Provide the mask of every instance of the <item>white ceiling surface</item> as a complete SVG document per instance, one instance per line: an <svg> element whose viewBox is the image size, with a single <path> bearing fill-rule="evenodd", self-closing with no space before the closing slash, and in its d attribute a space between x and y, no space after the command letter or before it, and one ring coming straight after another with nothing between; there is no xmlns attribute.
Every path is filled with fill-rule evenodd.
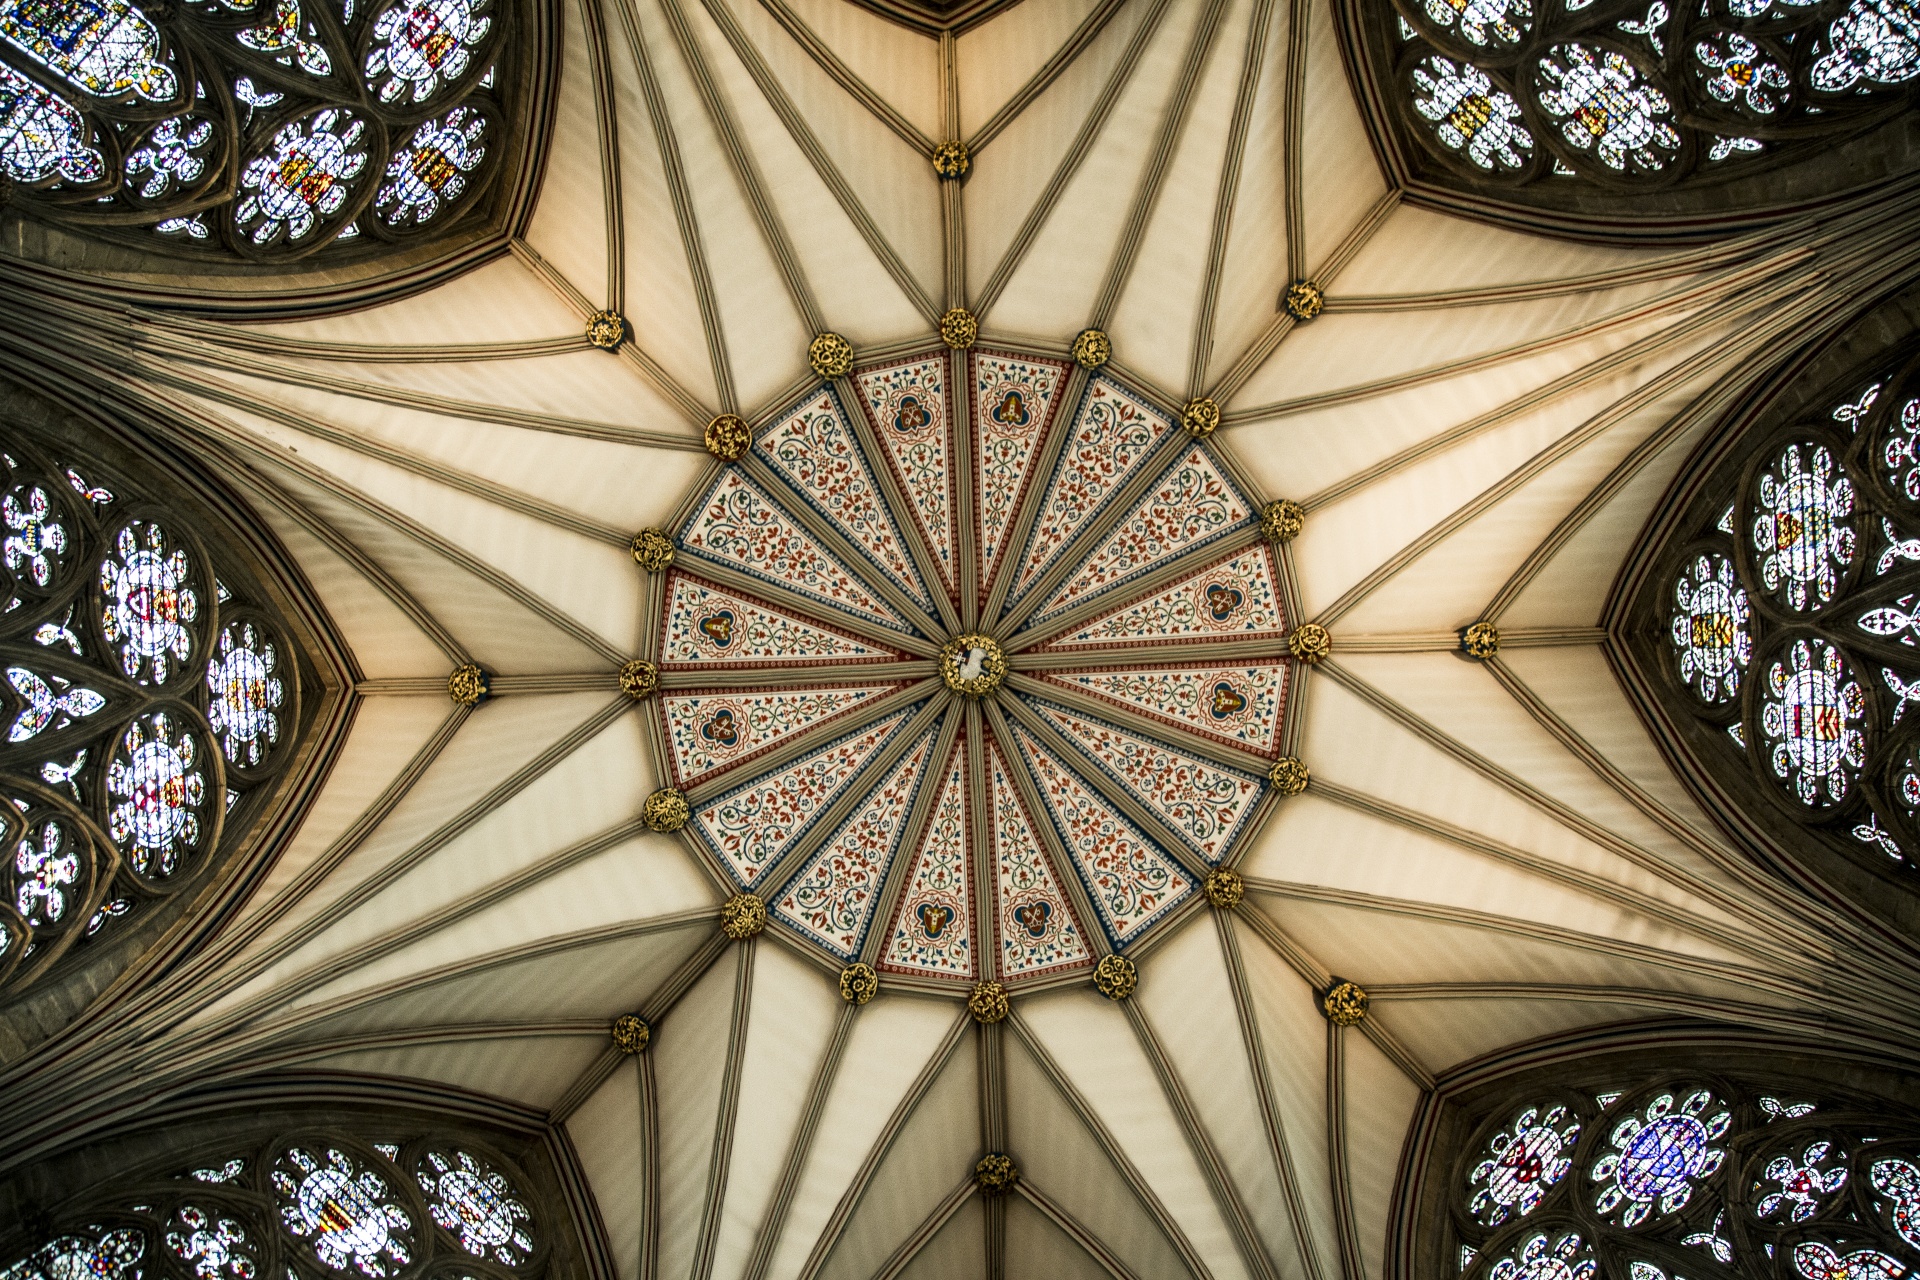
<svg viewBox="0 0 1920 1280"><path fill-rule="evenodd" d="M1535 706L1430 639L1472 620L1526 557L1615 467L1726 367L1724 359L1580 438L1595 415L1733 331L1698 298L1625 316L1700 277L1436 311L1340 311L1339 299L1578 277L1657 256L1572 246L1399 207L1327 287L1336 309L1291 333L1226 407L1301 403L1222 432L1270 497L1347 489L1314 511L1294 550L1308 614L1317 614L1399 555L1411 557L1332 622L1339 675L1315 672L1300 749L1327 790L1286 802L1245 857L1249 902L1319 967L1382 990L1372 1016L1424 1073L1553 1029L1668 1011L1649 992L1812 1008L1810 989L1750 984L1765 915L1713 860L1724 844L1674 784L1587 638L1626 547L1695 434L1655 451L1519 597L1506 624L1572 630L1561 642L1502 655ZM505 360L419 350L401 361L274 356L271 376L230 374L198 403L275 489L254 498L310 577L367 679L416 679L411 692L372 691L300 834L150 1048L189 1043L216 1062L256 1057L438 1080L547 1109L602 1057L607 1019L645 1004L710 937L721 891L672 840L632 828L654 776L637 717L612 691L503 695L458 722L430 685L466 656L505 676L605 673L640 643L640 580L621 540L669 517L703 468L697 422L630 357L580 349ZM1007 1275L1169 1275L1338 1277L1338 1194L1350 1194L1363 1273L1379 1275L1393 1174L1420 1084L1361 1033L1344 1033L1345 1191L1329 1175L1328 1036L1310 984L1247 924L1200 912L1145 958L1134 1012L1165 1052L1166 1081L1126 1011L1084 988L1021 999L1003 1040L1008 1144L1028 1180L1088 1242L1022 1198L1007 1202ZM770 938L723 952L672 1006L650 1051L660 1185L644 1186L640 1070L624 1061L568 1120L623 1277L744 1276L843 1007L829 975ZM958 1003L884 993L856 1015L763 1275L868 1276L960 1185L981 1150L978 1052ZM1226 140L1254 13L1270 14L1221 282L1209 385L1267 328L1287 279L1284 144L1289 5L1228 0L1111 328L1120 360L1174 401L1185 397ZM425 294L348 316L271 326L282 337L412 348L572 338L609 295L609 227L584 10L569 2L558 123L526 249ZM1206 5L1173 0L1095 142L984 322L989 335L1063 343L1087 323ZM632 14L667 105L741 411L756 415L804 374L808 328L794 309L658 0L634 0ZM910 341L930 330L696 0L677 0L826 323L861 345ZM720 409L702 315L625 25L612 4L603 18L618 136L622 306L642 350L706 413ZM945 307L940 191L925 159L844 91L752 0L722 2L930 304ZM1151 6L1128 0L1073 64L978 155L964 194L967 281L976 292L994 272ZM1311 3L1300 157L1308 268L1324 259L1386 191L1347 90L1325 4ZM834 0L797 0L798 18L919 131L943 138L938 44ZM956 41L961 131L985 122L1093 10L1087 0L1028 0ZM1646 357L1372 479L1368 469L1643 339ZM971 1200L904 1263L911 1277L980 1275L984 1210ZM1482 356L1619 316L1568 343L1334 404L1343 390ZM1255 1075L1265 1074L1297 1185L1287 1194ZM639 1245L647 1197L657 1195L659 1254L643 1266ZM1509 476L1512 490L1457 520L1469 499ZM1607 775L1567 749L1569 731L1608 763ZM1236 979L1261 1051L1243 1049ZM917 1088L918 1101L883 1151L892 1115Z"/></svg>

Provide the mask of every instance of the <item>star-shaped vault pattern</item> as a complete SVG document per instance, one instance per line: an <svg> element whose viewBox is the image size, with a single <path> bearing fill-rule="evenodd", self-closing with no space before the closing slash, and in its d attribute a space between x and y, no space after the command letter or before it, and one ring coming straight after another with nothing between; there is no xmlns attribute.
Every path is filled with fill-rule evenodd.
<svg viewBox="0 0 1920 1280"><path fill-rule="evenodd" d="M1270 544L1244 474L1220 445L1192 437L1179 414L1115 377L1037 352L939 347L852 369L848 383L816 385L768 418L742 460L714 465L675 532L676 557L656 583L664 693L656 702L661 772L689 797L691 842L736 889L765 897L772 920L841 965L864 962L908 982L1019 983L1086 972L1103 953L1132 951L1157 925L1199 906L1202 878L1225 863L1272 806L1269 774L1284 744L1289 673L1283 545ZM1006 656L1004 683L970 695L981 674L965 636L986 635ZM941 641L965 649L957 688L939 673Z"/></svg>
<svg viewBox="0 0 1920 1280"><path fill-rule="evenodd" d="M428 288L243 302L217 281L91 276L0 259L7 372L140 421L250 511L332 639L326 683L350 693L330 767L257 867L223 884L181 939L128 971L83 1023L13 1028L0 1050L8 1170L214 1087L355 1073L447 1107L480 1106L549 1135L595 1244L595 1280L1001 1275L1387 1280L1403 1139L1425 1102L1519 1044L1635 1026L1786 1028L1837 1048L1914 1034L1911 962L1854 916L1758 870L1676 780L1617 682L1610 593L1681 462L1762 375L1910 269L1911 192L1715 240L1597 246L1421 208L1376 159L1330 0L1040 0L900 22L840 0L566 0L540 185L506 250ZM1245 885L1237 906L1177 906L1143 929L1135 991L1110 1001L1064 951L1034 956L1002 1022L980 1023L950 993L981 955L1000 865L1054 885L1088 958L1115 945L1036 779L1054 770L1058 804L1110 805L1189 883L1215 853L1099 760L1117 734L1251 777L1284 750L1311 768L1311 785L1219 844ZM1020 431L1067 432L1102 388L1158 423L1203 397L1221 412L1201 454L1242 504L1290 498L1306 518L1279 565L1245 528L1139 577L1110 538L1191 442L1182 429L1090 459L1129 473L1105 498L1038 519L1056 463ZM919 837L890 863L859 932L800 875L842 827L891 804ZM1332 634L1323 662L1277 667L1273 635L1201 641L1180 609L1176 568L1239 574L1241 603ZM1216 727L1128 691L1185 680L1201 650L1285 677L1285 715ZM863 512L815 496L774 437L826 397L876 500ZM1014 672L988 701L942 712L931 660L954 633L1002 625ZM696 513L764 501L790 514L796 541L757 567L695 545ZM728 829L740 789L809 761L848 782L791 823ZM944 414L906 404L946 311L964 306L980 326L965 358L942 355ZM843 938L889 964L870 1003L844 1001L832 971ZM908 902L970 945L886 958ZM743 883L765 883L773 924L736 941L720 912ZM750 456L717 469L702 436L722 414L760 426ZM680 785L701 818L671 837L641 821L647 796ZM1110 336L1112 360L1075 392L1068 341L1088 328ZM823 388L806 353L828 331L852 346L851 375ZM642 528L673 533L674 564L649 574L629 550ZM448 672L472 663L491 675L486 702L450 704ZM661 687L636 703L617 672L652 653ZM1332 1022L1321 1001L1337 979L1366 990ZM1496 623L1498 649L1462 653L1461 627ZM608 1036L624 1013L650 1028L631 1055ZM973 1172L993 1152L1018 1169L989 1192ZM1298 317L1282 301L1301 282L1325 309ZM922 480L961 438L972 464ZM1034 369L1017 411L999 387Z"/></svg>

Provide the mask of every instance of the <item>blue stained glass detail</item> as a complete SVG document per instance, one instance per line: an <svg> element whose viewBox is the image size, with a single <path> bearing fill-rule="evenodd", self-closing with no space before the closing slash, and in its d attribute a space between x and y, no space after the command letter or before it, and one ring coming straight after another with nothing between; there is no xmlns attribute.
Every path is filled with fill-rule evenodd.
<svg viewBox="0 0 1920 1280"><path fill-rule="evenodd" d="M81 184L99 181L106 173L101 151L87 145L89 131L81 114L70 104L6 66L0 64L0 171L18 183L37 184L54 178Z"/></svg>
<svg viewBox="0 0 1920 1280"><path fill-rule="evenodd" d="M159 29L124 0L0 0L0 37L77 88L104 98L118 98L130 93L148 101L163 102L173 99L179 86L173 71L160 61Z"/></svg>

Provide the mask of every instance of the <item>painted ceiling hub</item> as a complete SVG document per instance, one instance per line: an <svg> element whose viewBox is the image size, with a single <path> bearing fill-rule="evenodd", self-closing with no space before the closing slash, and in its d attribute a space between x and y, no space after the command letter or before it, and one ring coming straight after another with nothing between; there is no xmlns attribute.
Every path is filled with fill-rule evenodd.
<svg viewBox="0 0 1920 1280"><path fill-rule="evenodd" d="M1108 374L1035 352L929 345L926 351L854 368L757 422L737 458L711 466L675 531L659 590L657 739L666 781L689 799L686 836L720 876L766 902L771 924L843 965L870 964L891 983L936 985L962 996L975 984L1084 977L1102 956L1128 950L1162 922L1205 900L1199 885L1235 853L1278 795L1269 770L1285 752L1290 616L1282 554L1262 530L1262 505L1220 443L1184 431L1180 411Z"/></svg>
<svg viewBox="0 0 1920 1280"><path fill-rule="evenodd" d="M970 633L954 637L941 649L940 674L947 688L965 697L978 698L991 694L1002 685L1009 667L1004 649L993 637L979 633Z"/></svg>

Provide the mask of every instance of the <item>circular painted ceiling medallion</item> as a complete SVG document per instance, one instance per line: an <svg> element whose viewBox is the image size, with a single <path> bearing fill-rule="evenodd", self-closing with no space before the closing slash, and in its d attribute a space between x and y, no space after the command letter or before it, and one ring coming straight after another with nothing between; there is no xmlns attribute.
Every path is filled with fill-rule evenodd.
<svg viewBox="0 0 1920 1280"><path fill-rule="evenodd" d="M841 964L868 962L895 981L1019 983L1087 970L1106 951L1125 951L1192 903L1210 870L1230 862L1272 803L1269 768L1283 753L1291 660L1284 562L1261 530L1262 503L1217 440L1194 440L1171 409L1104 371L1091 374L1050 356L980 347L939 349L852 369L845 384L822 383L757 425L744 457L712 469L675 532L671 568L650 580L659 592L657 729L664 781L689 798L688 837L731 883L766 900L771 923Z"/></svg>

